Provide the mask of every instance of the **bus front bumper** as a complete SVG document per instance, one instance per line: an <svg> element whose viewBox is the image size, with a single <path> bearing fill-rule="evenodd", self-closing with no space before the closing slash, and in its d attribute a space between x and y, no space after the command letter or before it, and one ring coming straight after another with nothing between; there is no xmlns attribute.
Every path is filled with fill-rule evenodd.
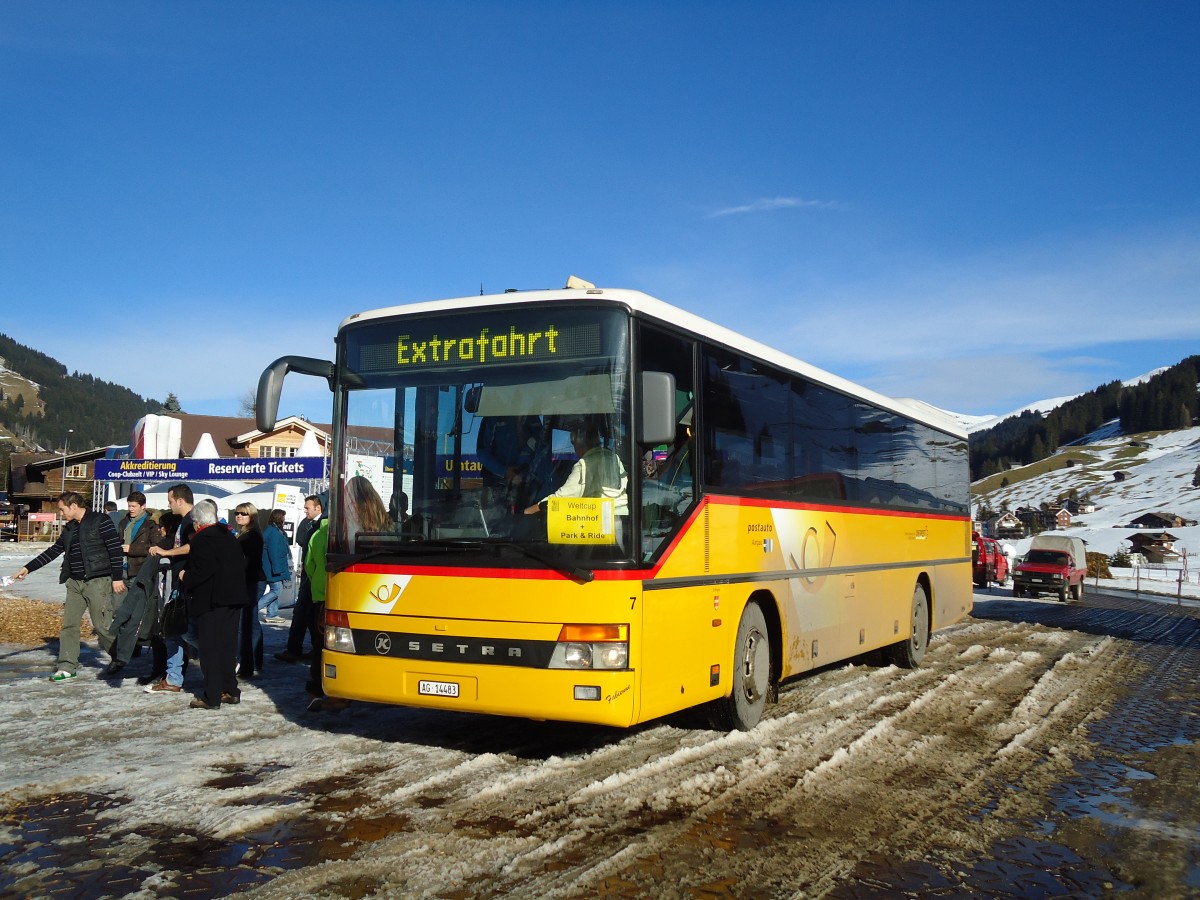
<svg viewBox="0 0 1200 900"><path fill-rule="evenodd" d="M487 714L627 727L635 722L635 672L629 669L616 671L517 668L500 665L471 665L364 655L326 650L322 651L323 689L329 696L382 703Z"/></svg>

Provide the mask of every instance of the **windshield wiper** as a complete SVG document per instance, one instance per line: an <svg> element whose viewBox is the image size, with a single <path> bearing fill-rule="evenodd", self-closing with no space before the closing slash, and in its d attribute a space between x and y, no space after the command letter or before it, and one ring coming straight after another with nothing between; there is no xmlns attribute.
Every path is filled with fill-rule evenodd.
<svg viewBox="0 0 1200 900"><path fill-rule="evenodd" d="M486 539L470 538L442 538L399 543L391 547L353 554L330 556L326 567L328 572L338 572L364 561L426 550L446 551L465 551L490 547L505 547L512 548L558 573L581 583L589 583L594 580L594 571L584 567L567 565L508 538L490 538Z"/></svg>
<svg viewBox="0 0 1200 900"><path fill-rule="evenodd" d="M397 543L390 546L352 554L330 554L327 559L326 568L327 572L339 572L356 564L370 560L401 555L407 555L429 549L441 551L471 549L466 545L440 541L427 541L421 540Z"/></svg>
<svg viewBox="0 0 1200 900"><path fill-rule="evenodd" d="M502 547L511 547L530 558L567 577L585 584L594 580L594 571L584 567L570 566L538 552L523 544L518 543L508 538L493 538L480 542L488 546Z"/></svg>

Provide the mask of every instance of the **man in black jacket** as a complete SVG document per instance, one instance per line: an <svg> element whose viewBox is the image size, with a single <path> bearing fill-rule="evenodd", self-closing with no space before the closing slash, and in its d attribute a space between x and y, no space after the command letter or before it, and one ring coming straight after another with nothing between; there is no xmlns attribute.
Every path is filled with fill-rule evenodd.
<svg viewBox="0 0 1200 900"><path fill-rule="evenodd" d="M60 580L66 587L63 623L59 637L59 656L56 672L48 679L56 684L75 680L79 663L81 623L84 610L88 612L102 650L111 652L113 644L111 629L114 612L114 594L124 593L124 555L116 529L107 514L88 510L81 495L75 492L64 492L58 502L59 514L66 522L56 543L29 562L13 576L18 582L59 556L64 556Z"/></svg>
<svg viewBox="0 0 1200 900"><path fill-rule="evenodd" d="M237 540L226 527L218 523L216 505L210 501L203 501L192 508L192 519L196 531L191 537L187 566L181 577L187 592L188 614L195 619L199 638L199 657L204 679L204 692L190 703L191 708L216 709L224 703L235 704L241 701L235 673L241 607L250 602L245 583L245 558Z"/></svg>

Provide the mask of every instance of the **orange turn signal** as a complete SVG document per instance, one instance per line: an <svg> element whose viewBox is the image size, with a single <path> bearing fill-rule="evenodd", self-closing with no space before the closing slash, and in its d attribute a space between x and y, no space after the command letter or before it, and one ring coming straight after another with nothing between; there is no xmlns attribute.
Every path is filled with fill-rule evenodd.
<svg viewBox="0 0 1200 900"><path fill-rule="evenodd" d="M558 642L577 642L628 641L628 624L568 624L563 626L558 637Z"/></svg>

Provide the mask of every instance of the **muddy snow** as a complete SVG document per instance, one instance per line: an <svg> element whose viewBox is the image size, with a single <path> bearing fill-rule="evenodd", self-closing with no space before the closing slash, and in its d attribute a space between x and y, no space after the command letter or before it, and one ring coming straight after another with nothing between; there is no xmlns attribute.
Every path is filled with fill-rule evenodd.
<svg viewBox="0 0 1200 900"><path fill-rule="evenodd" d="M221 896L246 890L262 897L355 896L611 896L890 897L899 895L1092 896L1121 890L1148 897L1200 895L1200 801L1195 790L1200 713L1194 682L1200 661L1200 609L1101 591L1076 604L1011 599L998 591L977 593L973 618L936 636L919 671L860 664L833 666L787 684L759 727L750 733L715 733L687 714L624 731L356 704L337 714L305 712L304 666L274 663L269 654L282 649L286 626L267 626L269 668L244 688L242 704L215 711L189 710L188 695L147 695L133 681L150 663L136 658L120 685L100 678L104 655L86 648L78 682L50 684L55 646L0 645L0 893L27 896Z"/></svg>

